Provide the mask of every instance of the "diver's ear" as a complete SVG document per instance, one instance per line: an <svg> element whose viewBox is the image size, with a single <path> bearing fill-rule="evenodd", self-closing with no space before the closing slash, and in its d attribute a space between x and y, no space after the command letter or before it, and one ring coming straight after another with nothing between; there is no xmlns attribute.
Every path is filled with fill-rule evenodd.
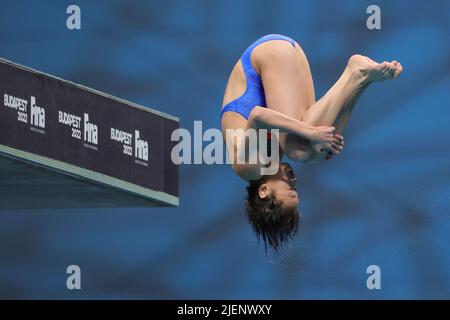
<svg viewBox="0 0 450 320"><path fill-rule="evenodd" d="M267 198L269 195L269 189L267 183L262 183L258 189L258 194L261 199Z"/></svg>

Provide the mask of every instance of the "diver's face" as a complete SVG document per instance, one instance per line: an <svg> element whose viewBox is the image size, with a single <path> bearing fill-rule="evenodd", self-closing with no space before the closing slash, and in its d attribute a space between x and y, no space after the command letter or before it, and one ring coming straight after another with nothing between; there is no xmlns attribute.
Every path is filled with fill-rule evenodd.
<svg viewBox="0 0 450 320"><path fill-rule="evenodd" d="M296 190L296 179L292 167L287 163L281 163L278 171L275 175L268 177L263 190L265 189L266 192L265 195L272 195L275 199L281 203L283 207L290 208L295 207L299 205L299 198L298 194Z"/></svg>

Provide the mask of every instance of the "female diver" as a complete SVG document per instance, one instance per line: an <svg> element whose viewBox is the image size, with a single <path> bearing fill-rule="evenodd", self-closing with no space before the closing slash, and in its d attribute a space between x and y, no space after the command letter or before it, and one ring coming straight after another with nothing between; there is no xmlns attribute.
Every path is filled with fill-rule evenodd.
<svg viewBox="0 0 450 320"><path fill-rule="evenodd" d="M320 100L316 101L312 76L307 58L299 44L290 38L282 35L273 34L262 37L248 47L235 65L229 77L226 87L223 102L221 124L224 137L227 129L257 130L262 129L279 129L280 158L284 156L294 161L305 163L331 159L333 155L338 155L344 146L344 138L342 134L357 101L364 90L373 82L397 78L403 70L402 65L396 61L378 63L362 55L351 56L340 78ZM248 219L258 238L263 240L267 250L267 243L276 251L285 240L293 237L297 233L299 216L298 209L299 199L295 186L295 178L292 168L286 163L281 164L275 175L261 175L261 164L239 164L233 159L232 169L240 177L248 181L246 209ZM236 156L239 147L247 142L244 135L227 142L227 150Z"/></svg>

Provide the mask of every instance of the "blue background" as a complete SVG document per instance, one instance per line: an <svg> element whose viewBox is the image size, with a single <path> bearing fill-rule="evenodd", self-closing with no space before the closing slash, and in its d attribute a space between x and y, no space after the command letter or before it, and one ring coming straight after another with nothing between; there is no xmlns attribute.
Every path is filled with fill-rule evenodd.
<svg viewBox="0 0 450 320"><path fill-rule="evenodd" d="M300 234L279 255L266 257L262 246L258 246L242 210L245 185L225 166L190 165L181 167L181 205L177 208L34 210L0 211L0 298L127 298L173 299L220 298L230 299L381 298L450 298L450 143L449 139L450 93L450 1L443 1L200 1L1 1L0 36L0 57L181 117L181 127L191 129L195 120L202 120L204 128L219 126L219 115L225 84L233 65L248 45L264 34L279 33L292 37L302 45L310 61L318 99L337 80L350 54L361 53L380 61L396 59L404 65L405 72L397 81L374 84L362 97L345 132L346 147L342 155L327 163L303 166L296 165L303 201L301 206L303 217ZM372 32L366 28L366 7L376 3L382 8L382 30ZM66 266L76 264L82 268L82 291L66 290ZM66 29L66 7L74 2L81 7L82 28L79 32ZM381 266L382 289L370 291L366 286L366 267L372 264Z"/></svg>

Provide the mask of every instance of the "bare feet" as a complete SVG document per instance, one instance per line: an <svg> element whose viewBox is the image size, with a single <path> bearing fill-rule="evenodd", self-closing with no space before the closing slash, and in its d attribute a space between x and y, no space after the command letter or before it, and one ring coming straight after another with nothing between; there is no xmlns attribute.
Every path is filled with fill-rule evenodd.
<svg viewBox="0 0 450 320"><path fill-rule="evenodd" d="M347 67L350 71L352 75L356 77L360 80L363 85L366 85L376 81L382 81L397 78L403 70L403 66L398 62L394 60L390 62L385 61L381 63L378 63L369 58L365 56L359 55L353 55L349 60Z"/></svg>

